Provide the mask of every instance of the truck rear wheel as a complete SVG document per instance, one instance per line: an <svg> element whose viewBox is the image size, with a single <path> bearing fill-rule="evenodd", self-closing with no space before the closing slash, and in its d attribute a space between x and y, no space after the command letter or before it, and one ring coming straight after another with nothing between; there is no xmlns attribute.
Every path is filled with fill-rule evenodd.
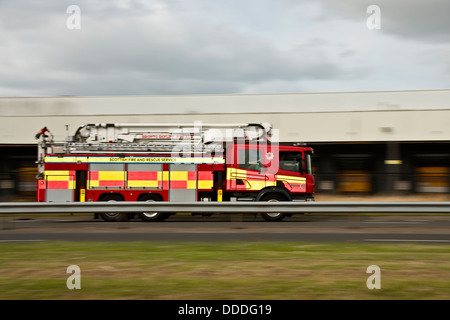
<svg viewBox="0 0 450 320"><path fill-rule="evenodd" d="M272 212L266 213L268 212L262 212L261 215L265 221L279 221L283 220L285 216L283 213L277 212ZM286 200L282 195L276 194L270 194L265 196L259 201L276 202L283 201L287 201Z"/></svg>
<svg viewBox="0 0 450 320"><path fill-rule="evenodd" d="M104 221L111 222L121 222L128 221L128 213L111 212L107 212L105 213L101 213L100 216ZM115 195L114 194L110 195L107 195L103 197L100 201L106 201L110 202L123 201L123 200L119 195Z"/></svg>
<svg viewBox="0 0 450 320"><path fill-rule="evenodd" d="M168 218L170 214L158 212L143 212L141 213L140 214L140 218L144 221L150 222L155 221L162 221ZM142 197L138 200L141 201L151 202L158 201L162 201L161 197L156 195L152 195L150 194Z"/></svg>

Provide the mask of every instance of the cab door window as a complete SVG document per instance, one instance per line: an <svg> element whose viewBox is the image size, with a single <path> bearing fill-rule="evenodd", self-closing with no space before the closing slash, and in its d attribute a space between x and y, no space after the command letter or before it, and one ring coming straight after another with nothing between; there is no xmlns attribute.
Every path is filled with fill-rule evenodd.
<svg viewBox="0 0 450 320"><path fill-rule="evenodd" d="M261 154L261 150L255 149L241 149L238 153L238 160L239 168L260 171L262 168Z"/></svg>

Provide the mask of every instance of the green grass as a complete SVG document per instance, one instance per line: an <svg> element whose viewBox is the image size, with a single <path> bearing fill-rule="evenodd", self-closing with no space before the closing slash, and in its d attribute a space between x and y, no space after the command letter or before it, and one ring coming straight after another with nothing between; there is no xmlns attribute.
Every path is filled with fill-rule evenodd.
<svg viewBox="0 0 450 320"><path fill-rule="evenodd" d="M398 244L335 243L277 242L218 242L212 243L180 242L30 242L26 243L0 243L0 299L224 299L228 300L243 299L450 299L450 244ZM381 269L381 290L369 290L366 286L367 275L366 270L369 265L378 265ZM66 281L69 276L66 272L68 265L78 265L81 270L81 290L69 290L66 286Z"/></svg>

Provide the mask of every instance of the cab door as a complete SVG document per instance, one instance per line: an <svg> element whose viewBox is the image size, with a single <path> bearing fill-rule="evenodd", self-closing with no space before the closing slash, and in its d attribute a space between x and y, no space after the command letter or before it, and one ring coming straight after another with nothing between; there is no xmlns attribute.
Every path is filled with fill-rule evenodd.
<svg viewBox="0 0 450 320"><path fill-rule="evenodd" d="M306 192L306 172L303 152L299 150L279 150L279 158L278 171L276 177L276 179L280 185L281 184L289 191L295 193L301 193Z"/></svg>
<svg viewBox="0 0 450 320"><path fill-rule="evenodd" d="M271 154L267 152L267 146L255 144L248 144L244 145L235 145L233 148L233 152L227 154L227 191L258 191L268 186L275 186L276 182L273 177L273 175L266 174L266 170L267 158L271 159Z"/></svg>

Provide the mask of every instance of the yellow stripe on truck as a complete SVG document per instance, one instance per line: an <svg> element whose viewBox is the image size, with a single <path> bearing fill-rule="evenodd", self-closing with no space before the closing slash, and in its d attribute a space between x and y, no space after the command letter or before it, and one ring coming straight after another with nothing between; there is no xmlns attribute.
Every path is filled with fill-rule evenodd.
<svg viewBox="0 0 450 320"><path fill-rule="evenodd" d="M125 178L125 172L123 171L99 171L99 176L98 174L99 179L97 180L109 180L107 181L114 180L124 180Z"/></svg>

